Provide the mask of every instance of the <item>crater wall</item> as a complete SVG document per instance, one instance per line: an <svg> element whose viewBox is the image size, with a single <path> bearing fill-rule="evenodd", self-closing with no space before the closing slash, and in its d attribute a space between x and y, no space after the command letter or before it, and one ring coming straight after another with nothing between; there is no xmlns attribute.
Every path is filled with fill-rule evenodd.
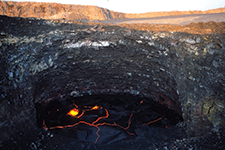
<svg viewBox="0 0 225 150"><path fill-rule="evenodd" d="M225 47L224 34L209 34L205 35L191 34L179 32L159 32L134 30L123 27L106 25L84 25L64 23L56 23L52 21L6 17L1 15L0 21L3 22L0 35L1 39L0 44L1 83L0 87L1 93L1 122L0 127L1 131L1 137L8 138L13 134L19 132L23 132L37 128L35 115L36 111L34 105L36 103L47 102L57 98L63 100L69 96L80 97L84 95L101 94L129 94L142 97L147 97L161 94L173 100L173 103L164 102L165 106L182 114L184 121L178 125L185 128L187 132L190 136L200 136L214 131L219 132L220 129L224 127L224 96L225 84L224 77L225 73L224 66L225 61L224 58ZM155 102L160 102L156 98ZM181 109L180 113L177 105Z"/></svg>

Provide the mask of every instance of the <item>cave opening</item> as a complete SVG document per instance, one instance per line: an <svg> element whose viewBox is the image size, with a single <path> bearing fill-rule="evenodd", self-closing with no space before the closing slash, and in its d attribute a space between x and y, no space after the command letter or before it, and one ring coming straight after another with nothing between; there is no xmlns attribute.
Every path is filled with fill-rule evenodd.
<svg viewBox="0 0 225 150"><path fill-rule="evenodd" d="M154 135L154 129L170 130L172 128L179 122L183 121L180 108L176 107L173 107L172 100L163 95L156 94L149 98L145 98L128 94L116 94L112 95L108 94L104 94L100 95L85 95L81 97L69 97L65 100L55 99L48 102L36 103L37 122L38 126L55 133L63 134L64 136L68 136L83 141L87 141L95 143L100 143L138 137L151 127ZM158 98L158 102L154 101Z"/></svg>

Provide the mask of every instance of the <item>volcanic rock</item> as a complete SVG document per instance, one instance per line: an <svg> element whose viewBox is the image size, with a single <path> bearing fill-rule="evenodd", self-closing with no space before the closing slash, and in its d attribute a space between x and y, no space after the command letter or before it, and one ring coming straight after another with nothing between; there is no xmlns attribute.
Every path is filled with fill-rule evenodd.
<svg viewBox="0 0 225 150"><path fill-rule="evenodd" d="M1 147L5 149L22 148L28 146L32 149L41 148L71 148L76 146L80 149L109 149L125 147L124 149L181 148L194 148L197 144L197 149L215 149L224 148L225 102L225 68L225 34L215 32L211 34L192 34L184 32L154 31L143 31L119 26L99 24L81 24L67 23L40 19L0 16L0 62L1 68L0 76L1 106L0 113ZM100 144L77 142L68 137L42 130L37 127L36 109L35 104L46 104L57 99L63 102L70 97L82 97L86 95L105 95L127 94L144 98L151 98L154 102L162 104L166 108L172 110L184 118L174 127L170 129L148 129L145 134L140 133L141 127L136 129L137 139L120 140L114 148L115 143Z"/></svg>
<svg viewBox="0 0 225 150"><path fill-rule="evenodd" d="M96 19L99 20L116 19L120 19L124 18L124 13L120 13L108 10L109 9L102 8L95 6L70 5L65 4L51 3L47 3L27 2L20 2L4 1L0 1L0 7L1 5L0 11L0 15L5 15L13 17L33 17L45 19L57 19L76 20L80 21L83 20L92 20Z"/></svg>
<svg viewBox="0 0 225 150"><path fill-rule="evenodd" d="M126 13L116 12L103 8L95 6L72 5L55 3L31 2L22 2L4 1L0 1L0 15L5 15L13 17L32 17L46 19L60 19L78 21L84 22L97 20L114 20L132 18L147 18L167 16L192 15L190 14L216 14L223 13L225 12L225 8L221 8L204 11L181 11L159 12L153 12L133 14Z"/></svg>

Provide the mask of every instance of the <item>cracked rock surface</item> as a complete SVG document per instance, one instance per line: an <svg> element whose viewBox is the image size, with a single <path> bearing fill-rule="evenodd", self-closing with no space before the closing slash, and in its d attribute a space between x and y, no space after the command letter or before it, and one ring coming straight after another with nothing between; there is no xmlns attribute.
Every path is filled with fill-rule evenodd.
<svg viewBox="0 0 225 150"><path fill-rule="evenodd" d="M225 102L225 67L225 34L190 34L182 32L165 32L143 31L117 26L95 24L97 25L65 23L57 23L46 20L15 18L0 16L0 26L0 84L1 98L0 115L0 127L1 131L0 146L5 149L15 149L18 145L22 145L28 149L62 149L62 147L70 148L76 146L80 149L113 149L111 144L105 144L99 145L77 142L70 139L38 128L36 124L36 116L35 103L46 103L57 98L63 100L70 96L79 97L86 95L113 94L129 94L142 97L150 97L159 93L173 100L172 104L155 98L154 101L163 103L166 107L175 111L183 116L184 121L179 123L174 131L175 135L165 129L156 131L164 136L152 138L150 128L147 138L142 138L123 140L117 143L118 149L220 149L224 148ZM53 144L48 145L49 141ZM66 142L71 144L64 145Z"/></svg>

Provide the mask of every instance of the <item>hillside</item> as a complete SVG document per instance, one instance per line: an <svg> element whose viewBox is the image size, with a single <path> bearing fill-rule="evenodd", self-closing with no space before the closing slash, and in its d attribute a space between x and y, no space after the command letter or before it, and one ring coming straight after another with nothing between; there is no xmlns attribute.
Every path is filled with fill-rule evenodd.
<svg viewBox="0 0 225 150"><path fill-rule="evenodd" d="M90 20L108 20L115 19L136 18L146 18L162 16L171 16L189 14L199 14L216 13L220 13L225 12L225 8L220 8L211 10L203 11L182 11L160 12L154 12L135 14L128 14L117 12L112 11L105 8L101 8L96 6L71 5L65 4L53 3L49 3L27 2L18 2L4 1L0 1L0 15L4 15L14 17L32 17L46 19L60 19L64 18L67 20L89 21Z"/></svg>
<svg viewBox="0 0 225 150"><path fill-rule="evenodd" d="M125 17L128 18L148 18L152 17L167 16L174 16L181 15L196 14L202 14L217 13L223 13L225 12L225 8L219 8L217 9L213 9L205 11L196 11L198 10L192 11L178 11L162 12L150 12L146 13L132 14L125 14Z"/></svg>
<svg viewBox="0 0 225 150"><path fill-rule="evenodd" d="M47 19L60 19L64 18L67 20L81 20L86 19L93 20L95 19L99 20L116 19L124 18L124 14L111 11L107 9L94 6L71 5L70 5L54 3L47 3L27 2L15 2L7 1L9 2L4 1L0 1L0 15L4 15L14 17L33 17Z"/></svg>

